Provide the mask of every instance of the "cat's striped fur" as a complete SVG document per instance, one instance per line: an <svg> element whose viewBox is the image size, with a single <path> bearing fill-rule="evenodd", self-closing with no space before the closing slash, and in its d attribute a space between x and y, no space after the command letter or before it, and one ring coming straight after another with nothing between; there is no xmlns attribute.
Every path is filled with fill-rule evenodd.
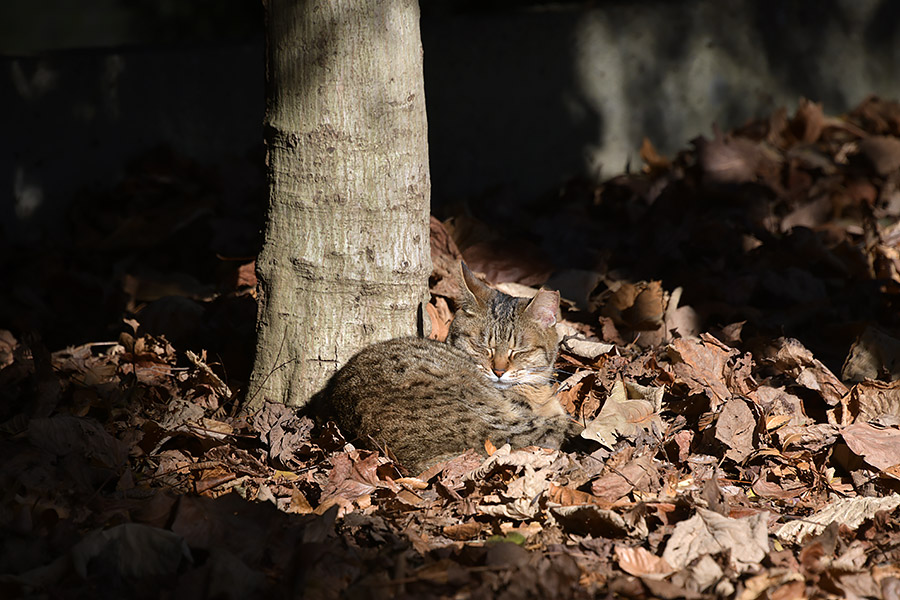
<svg viewBox="0 0 900 600"><path fill-rule="evenodd" d="M565 438L581 430L560 407L553 393L551 378L559 341L554 327L558 310L559 293L541 290L532 300L508 296L481 283L462 265L462 302L450 330L447 344L418 338L396 339L366 347L335 374L321 395L343 431L365 445L388 451L411 471L417 473L440 460L452 457L470 448L483 452L486 439L498 446L508 442L515 447L534 445L558 448Z"/></svg>

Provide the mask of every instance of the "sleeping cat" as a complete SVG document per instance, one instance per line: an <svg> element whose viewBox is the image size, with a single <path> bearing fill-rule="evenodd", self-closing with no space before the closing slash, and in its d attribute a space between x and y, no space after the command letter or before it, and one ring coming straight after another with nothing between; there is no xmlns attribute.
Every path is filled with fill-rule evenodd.
<svg viewBox="0 0 900 600"><path fill-rule="evenodd" d="M367 445L389 451L412 472L418 473L434 463L457 455L470 448L483 452L485 439L498 446L508 442L515 447L534 445L558 448L564 439L580 432L580 427L563 411L554 395L551 380L559 339L554 326L557 320L559 293L541 289L533 299L516 298L487 287L461 263L461 306L451 325L447 343L417 338L401 338L375 344L362 350L334 375L316 401L323 402L342 430Z"/></svg>

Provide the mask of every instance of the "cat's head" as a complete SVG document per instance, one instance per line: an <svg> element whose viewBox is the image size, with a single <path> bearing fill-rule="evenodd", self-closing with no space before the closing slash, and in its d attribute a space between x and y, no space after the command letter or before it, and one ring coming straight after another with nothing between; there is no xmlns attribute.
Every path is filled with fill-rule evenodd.
<svg viewBox="0 0 900 600"><path fill-rule="evenodd" d="M461 262L461 305L450 327L448 342L470 354L484 375L501 388L524 383L547 383L550 379L557 354L559 340L555 327L559 312L559 292L541 290L531 299L514 297L492 289L476 278L465 264Z"/></svg>

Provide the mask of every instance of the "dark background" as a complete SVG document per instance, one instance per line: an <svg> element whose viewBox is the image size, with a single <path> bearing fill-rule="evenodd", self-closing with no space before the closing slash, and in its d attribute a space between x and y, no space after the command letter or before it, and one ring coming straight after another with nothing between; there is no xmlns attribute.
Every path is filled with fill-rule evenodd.
<svg viewBox="0 0 900 600"><path fill-rule="evenodd" d="M41 331L51 349L117 335L122 309L141 310L141 323L150 330L175 332L192 347L217 346L205 333L235 330L241 357L250 355L254 303L216 308L217 293L234 287L236 265L249 263L258 252L266 202L262 132L264 104L264 44L262 4L256 1L38 0L0 5L0 168L0 284L0 326L16 332ZM693 0L678 2L421 2L433 212L441 217L470 213L500 230L516 230L521 212L546 221L540 244L562 253L555 263L594 269L593 257L581 249L593 232L572 232L552 211L560 190L574 180L598 182L641 164L636 151L645 135L669 157L699 134L733 127L785 105L791 112L803 96L823 103L827 114L841 114L874 92L889 98L900 95L899 3L887 1L770 2ZM666 276L647 269L634 278Z"/></svg>

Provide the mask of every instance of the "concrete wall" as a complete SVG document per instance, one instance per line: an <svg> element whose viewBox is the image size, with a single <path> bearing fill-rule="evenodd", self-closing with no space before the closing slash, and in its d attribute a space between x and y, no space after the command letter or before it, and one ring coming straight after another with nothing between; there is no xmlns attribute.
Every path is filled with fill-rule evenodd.
<svg viewBox="0 0 900 600"><path fill-rule="evenodd" d="M460 3L423 4L423 35L434 207L474 197L479 203L524 201L539 197L573 175L610 176L637 162L637 148L645 135L664 153L672 153L700 133L708 134L714 121L725 129L783 105L793 107L801 95L824 103L828 113L844 112L870 93L900 98L900 3L889 0L686 0L545 5L525 9L463 10ZM164 142L199 160L217 163L259 153L263 107L263 46L260 20L245 3L197 3L217 7L197 20L178 3L161 3L175 14L160 15L155 2L122 3L111 0L34 0L30 3L0 3L0 132L0 225L7 236L35 237L51 229L76 190L86 185L109 185L119 177L125 161L147 147Z"/></svg>

